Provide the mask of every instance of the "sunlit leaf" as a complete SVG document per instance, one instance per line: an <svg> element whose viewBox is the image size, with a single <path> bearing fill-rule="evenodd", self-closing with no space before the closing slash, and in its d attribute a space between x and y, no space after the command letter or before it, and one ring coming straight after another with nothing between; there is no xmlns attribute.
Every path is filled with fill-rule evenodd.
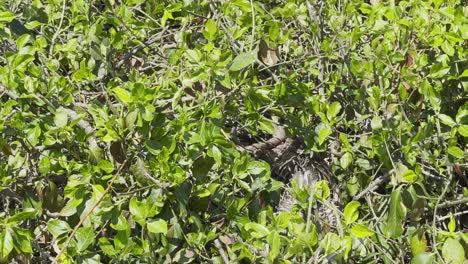
<svg viewBox="0 0 468 264"><path fill-rule="evenodd" d="M365 226L363 225L358 225L360 224L353 226L350 233L359 238L363 238L368 237L374 235L374 232Z"/></svg>
<svg viewBox="0 0 468 264"><path fill-rule="evenodd" d="M240 54L234 58L229 67L229 70L232 71L239 71L247 67L252 64L256 61L256 57L254 53L255 52L247 52L249 53L244 53Z"/></svg>
<svg viewBox="0 0 468 264"><path fill-rule="evenodd" d="M148 222L147 226L148 230L149 231L153 233L161 233L165 235L166 235L167 231L167 224L165 220L159 219L159 220Z"/></svg>

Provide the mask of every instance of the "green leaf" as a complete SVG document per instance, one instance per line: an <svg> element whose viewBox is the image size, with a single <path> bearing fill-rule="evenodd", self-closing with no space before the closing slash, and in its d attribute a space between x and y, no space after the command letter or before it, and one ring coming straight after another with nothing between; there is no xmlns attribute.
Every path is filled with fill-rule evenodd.
<svg viewBox="0 0 468 264"><path fill-rule="evenodd" d="M149 209L147 204L143 202L138 201L137 197L132 197L129 204L130 213L135 217L135 221L137 221L140 225L144 226L146 218L147 218L148 212Z"/></svg>
<svg viewBox="0 0 468 264"><path fill-rule="evenodd" d="M280 236L276 230L274 230L267 236L266 240L268 243L270 247L270 249L269 256L272 260L276 258L280 252L281 246Z"/></svg>
<svg viewBox="0 0 468 264"><path fill-rule="evenodd" d="M162 219L161 219L154 221L147 224L148 231L152 233L161 233L165 235L167 234L168 227L167 226L167 222Z"/></svg>
<svg viewBox="0 0 468 264"><path fill-rule="evenodd" d="M117 252L114 248L113 246L106 237L101 237L98 243L100 248L105 254L109 256L113 256L117 254Z"/></svg>
<svg viewBox="0 0 468 264"><path fill-rule="evenodd" d="M94 229L91 227L80 227L77 231L75 237L77 241L77 250L78 252L82 252L90 246L94 241Z"/></svg>
<svg viewBox="0 0 468 264"><path fill-rule="evenodd" d="M8 257L9 253L10 254L14 247L14 244L12 235L11 231L12 232L11 228L7 227L9 228L4 229L0 236L0 245L3 247L0 249L3 257Z"/></svg>
<svg viewBox="0 0 468 264"><path fill-rule="evenodd" d="M112 173L115 169L114 164L111 162L106 160L102 160L98 162L98 164L99 168L106 173Z"/></svg>
<svg viewBox="0 0 468 264"><path fill-rule="evenodd" d="M77 207L82 203L82 199L76 199L72 198L74 199L70 199L60 212L60 215L63 216L70 216L76 213L77 211Z"/></svg>
<svg viewBox="0 0 468 264"><path fill-rule="evenodd" d="M447 239L444 244L442 250L442 256L443 256L446 263L461 264L464 262L465 256L464 248L463 247L456 239L452 238L447 238Z"/></svg>
<svg viewBox="0 0 468 264"><path fill-rule="evenodd" d="M31 30L43 24L44 23L39 22L41 21L34 20L34 21L27 22L25 25L25 28Z"/></svg>
<svg viewBox="0 0 468 264"><path fill-rule="evenodd" d="M31 244L31 242L33 239L32 233L30 230L21 228L19 227L13 227L12 229L13 233L12 234L14 242L15 249L23 253L31 253L33 252Z"/></svg>
<svg viewBox="0 0 468 264"><path fill-rule="evenodd" d="M9 23L13 21L14 20L16 16L12 13L7 11L2 11L4 12L0 12L0 23Z"/></svg>
<svg viewBox="0 0 468 264"><path fill-rule="evenodd" d="M458 129L458 133L464 137L468 137L468 125L461 125Z"/></svg>
<svg viewBox="0 0 468 264"><path fill-rule="evenodd" d="M359 213L358 209L360 208L361 204L357 201L350 201L345 207L344 212L344 216L345 224L348 225L355 222L358 218L359 217Z"/></svg>
<svg viewBox="0 0 468 264"><path fill-rule="evenodd" d="M250 222L244 225L245 230L250 231L251 236L255 238L262 238L268 235L270 232L268 228L261 224L253 222Z"/></svg>
<svg viewBox="0 0 468 264"><path fill-rule="evenodd" d="M222 154L218 147L214 146L212 146L211 151L211 155L217 164L222 164Z"/></svg>
<svg viewBox="0 0 468 264"><path fill-rule="evenodd" d="M36 146L39 140L39 138L41 134L41 130L39 126L40 125L36 125L35 127L28 130L27 131L27 139L29 143L33 146Z"/></svg>
<svg viewBox="0 0 468 264"><path fill-rule="evenodd" d="M188 60L188 61L193 63L196 64L200 62L201 60L201 54L199 50L198 50L189 49L185 51L185 56ZM183 92L183 89L182 90Z"/></svg>
<svg viewBox="0 0 468 264"><path fill-rule="evenodd" d="M113 90L119 100L125 103L129 103L133 101L131 96L130 92L122 88L116 87L118 88L114 88Z"/></svg>
<svg viewBox="0 0 468 264"><path fill-rule="evenodd" d="M36 217L36 216L38 212L33 208L27 208L22 212L18 213L13 216L9 218L7 222L10 224L19 224L24 220Z"/></svg>
<svg viewBox="0 0 468 264"><path fill-rule="evenodd" d="M353 157L351 153L347 152L345 153L344 153L340 159L340 164L343 169L345 169L352 163Z"/></svg>
<svg viewBox="0 0 468 264"><path fill-rule="evenodd" d="M430 264L434 263L433 260L433 256L431 253L423 252L422 252L413 257L411 261L411 264Z"/></svg>
<svg viewBox="0 0 468 264"><path fill-rule="evenodd" d="M39 172L44 175L50 172L50 161L48 157L47 156L43 156L39 162Z"/></svg>
<svg viewBox="0 0 468 264"><path fill-rule="evenodd" d="M62 108L60 108L56 111L54 120L55 124L58 128L62 128L66 126L68 122L68 115L66 111Z"/></svg>
<svg viewBox="0 0 468 264"><path fill-rule="evenodd" d="M259 121L259 127L261 130L266 132L270 134L274 134L274 127L272 122L266 119L263 119Z"/></svg>
<svg viewBox="0 0 468 264"><path fill-rule="evenodd" d="M381 129L382 127L382 120L380 116L374 116L372 120L371 121L371 125L372 129L377 130L377 129Z"/></svg>
<svg viewBox="0 0 468 264"><path fill-rule="evenodd" d="M456 123L450 116L443 114L439 114L439 116L438 116L442 123L448 126L452 127L456 125Z"/></svg>
<svg viewBox="0 0 468 264"><path fill-rule="evenodd" d="M256 61L256 54L253 52L247 52L249 53L244 53L240 54L234 58L234 59L231 63L230 67L229 68L230 71L238 71L243 69L252 64Z"/></svg>
<svg viewBox="0 0 468 264"><path fill-rule="evenodd" d="M63 234L68 233L66 232L71 231L71 229L67 222L55 219L54 220L50 220L47 224L47 228L50 233L56 238Z"/></svg>
<svg viewBox="0 0 468 264"><path fill-rule="evenodd" d="M210 19L206 22L205 26L205 30L203 33L203 34L207 40L212 41L214 40L217 32L217 24L215 20L211 19Z"/></svg>
<svg viewBox="0 0 468 264"><path fill-rule="evenodd" d="M448 148L448 153L456 158L462 158L464 157L464 153L463 150L456 146L453 146Z"/></svg>
<svg viewBox="0 0 468 264"><path fill-rule="evenodd" d="M330 188L329 190L328 182L324 180L320 181L319 181L314 184L314 197L322 201L324 201L329 198L330 192Z"/></svg>
<svg viewBox="0 0 468 264"><path fill-rule="evenodd" d="M362 238L367 237L374 235L374 232L365 226L358 224L354 226L353 226L351 230L351 234L352 234L358 238Z"/></svg>
<svg viewBox="0 0 468 264"><path fill-rule="evenodd" d="M341 104L338 102L334 102L328 107L327 112L327 117L330 122L334 117L336 117L337 116L341 109Z"/></svg>
<svg viewBox="0 0 468 264"><path fill-rule="evenodd" d="M451 56L453 56L455 51L454 49L448 41L444 41L441 46L442 50L448 55Z"/></svg>
<svg viewBox="0 0 468 264"><path fill-rule="evenodd" d="M163 27L165 26L168 19L173 19L173 17L172 12L168 11L169 10L164 10L163 17L162 15L161 22L161 26Z"/></svg>
<svg viewBox="0 0 468 264"><path fill-rule="evenodd" d="M395 174L398 182L414 182L417 180L417 176L414 171L407 168L408 167L404 165L398 162L397 164L396 162L396 167Z"/></svg>
<svg viewBox="0 0 468 264"><path fill-rule="evenodd" d="M387 224L385 229L385 233L388 237L393 238L398 238L402 235L404 231L403 226L403 222L406 216L406 208L402 202L401 193L399 188L391 193L389 213L387 219Z"/></svg>
<svg viewBox="0 0 468 264"><path fill-rule="evenodd" d="M447 65L443 63L435 63L437 64L433 64L430 70L430 74L427 76L434 78L440 78L448 74L450 70L450 66Z"/></svg>
<svg viewBox="0 0 468 264"><path fill-rule="evenodd" d="M424 234L420 235L419 235L417 231L416 233L412 235L410 241L410 245L411 251L413 255L417 255L418 254L426 251L427 246L427 242L426 238Z"/></svg>
<svg viewBox="0 0 468 264"><path fill-rule="evenodd" d="M449 232L453 233L455 231L456 227L456 223L455 218L454 218L452 213L450 213L450 220L447 227L448 227Z"/></svg>
<svg viewBox="0 0 468 264"><path fill-rule="evenodd" d="M119 215L118 220L117 218L117 223L111 223L110 226L115 230L127 230L129 227L127 219L122 215Z"/></svg>
<svg viewBox="0 0 468 264"><path fill-rule="evenodd" d="M322 145L327 138L332 134L332 131L328 126L324 125L321 126L319 125L320 126L318 132L318 141L319 145Z"/></svg>

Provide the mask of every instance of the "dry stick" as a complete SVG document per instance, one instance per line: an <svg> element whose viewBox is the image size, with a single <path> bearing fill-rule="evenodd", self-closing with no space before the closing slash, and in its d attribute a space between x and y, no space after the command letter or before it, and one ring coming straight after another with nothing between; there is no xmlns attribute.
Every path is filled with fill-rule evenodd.
<svg viewBox="0 0 468 264"><path fill-rule="evenodd" d="M164 27L161 32L159 32L157 36L145 42L143 42L143 44L136 47L131 51L125 54L123 58L115 65L116 69L120 68L120 67L134 55L145 48L146 47L151 47L149 46L160 40L163 38L165 33L168 29L168 27Z"/></svg>
<svg viewBox="0 0 468 264"><path fill-rule="evenodd" d="M437 222L438 220L439 222L447 219L452 217L459 216L463 215L468 214L468 210L464 210L466 211L460 211L462 212L453 213L451 216L450 214L442 217L437 218Z"/></svg>
<svg viewBox="0 0 468 264"><path fill-rule="evenodd" d="M457 200L448 201L438 204L436 207L440 209L440 208L444 208L453 206L461 204L467 204L468 202L468 197L465 198Z"/></svg>
<svg viewBox="0 0 468 264"><path fill-rule="evenodd" d="M435 208L434 209L432 225L432 233L433 231L432 237L433 249L437 255L440 259L443 259L437 248L436 230L437 212L441 201L445 196L452 181L453 177L452 172L451 174L452 169L450 166L448 171L449 175L449 180L438 199L437 199Z"/></svg>
<svg viewBox="0 0 468 264"><path fill-rule="evenodd" d="M90 208L79 222L75 227L65 242L62 248L52 263L54 264L58 263L58 261L60 257L68 246L71 240L72 240L76 233L79 228L94 210L102 201L104 198L109 192L114 182L118 176L120 176L127 162L127 160L125 160L120 166L117 172L110 181L106 189L103 194L99 197L98 201Z"/></svg>
<svg viewBox="0 0 468 264"><path fill-rule="evenodd" d="M223 248L222 247L222 246L218 239L217 238L214 242L214 243L220 254L224 262L224 263L229 264L230 262L230 261Z"/></svg>
<svg viewBox="0 0 468 264"><path fill-rule="evenodd" d="M368 193L375 190L376 188L392 174L394 170L392 169L384 175L375 179L367 188L353 198L353 200L358 200Z"/></svg>

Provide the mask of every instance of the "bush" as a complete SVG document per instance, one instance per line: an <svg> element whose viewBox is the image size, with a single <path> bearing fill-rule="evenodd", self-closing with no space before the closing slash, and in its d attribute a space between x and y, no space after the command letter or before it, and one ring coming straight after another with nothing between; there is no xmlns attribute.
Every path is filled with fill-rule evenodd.
<svg viewBox="0 0 468 264"><path fill-rule="evenodd" d="M6 1L0 4L0 195L1 201L0 262L41 263L200 262L285 263L360 262L464 263L468 255L468 178L467 171L468 103L468 69L467 64L468 8L459 1L333 1L286 0L282 1L113 1Z"/></svg>

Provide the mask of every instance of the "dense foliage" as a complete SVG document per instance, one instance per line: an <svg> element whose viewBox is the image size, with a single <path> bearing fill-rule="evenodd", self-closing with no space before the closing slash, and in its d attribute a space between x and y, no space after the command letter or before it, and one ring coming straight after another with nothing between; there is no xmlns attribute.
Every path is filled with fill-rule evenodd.
<svg viewBox="0 0 468 264"><path fill-rule="evenodd" d="M458 0L361 1L353 0L192 1L122 0L89 1L44 0L9 0L0 2L0 254L1 262L119 263L208 262L322 263L327 259L342 263L434 263L462 263L468 259L468 102L468 69L467 65L468 7ZM271 166L242 148L235 137L239 134L258 140L274 134L276 124L281 124L290 136L302 139L306 152L324 157L339 185L332 189L322 180L309 189L273 176ZM334 228L319 230L310 209L318 203L331 208L339 219ZM277 212L278 199L286 189L298 200L290 211ZM339 193L343 207L329 202L329 192Z"/></svg>

